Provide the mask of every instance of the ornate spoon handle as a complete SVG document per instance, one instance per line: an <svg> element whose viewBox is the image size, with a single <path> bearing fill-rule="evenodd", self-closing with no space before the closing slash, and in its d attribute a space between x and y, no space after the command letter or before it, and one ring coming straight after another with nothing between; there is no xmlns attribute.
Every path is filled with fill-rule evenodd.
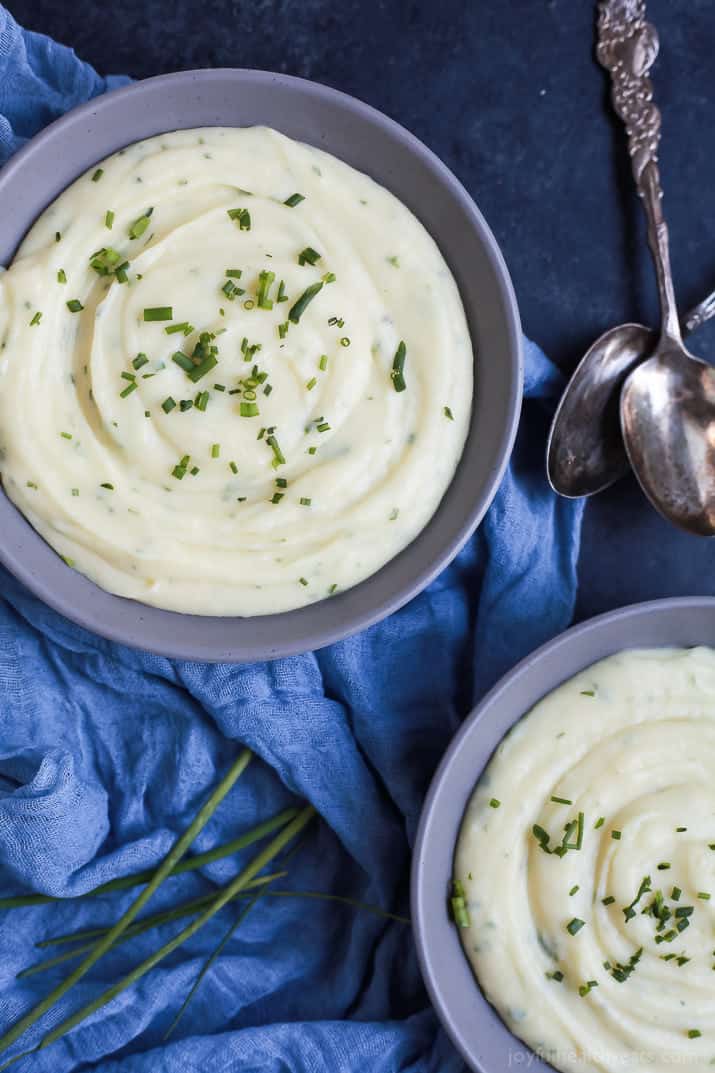
<svg viewBox="0 0 715 1073"><path fill-rule="evenodd" d="M616 111L625 124L634 178L638 193L642 197L648 221L648 239L655 265L662 312L662 330L664 335L680 341L680 333L669 259L668 234L662 211L662 192L657 160L661 121L660 112L653 102L652 84L648 74L658 53L659 43L655 27L645 18L645 0L599 0L597 57L600 63L609 70L612 80L612 101Z"/></svg>

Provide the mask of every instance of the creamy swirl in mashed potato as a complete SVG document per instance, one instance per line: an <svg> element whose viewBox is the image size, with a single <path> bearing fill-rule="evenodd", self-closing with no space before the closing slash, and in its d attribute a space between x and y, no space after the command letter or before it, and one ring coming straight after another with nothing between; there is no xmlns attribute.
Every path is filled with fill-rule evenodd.
<svg viewBox="0 0 715 1073"><path fill-rule="evenodd" d="M291 609L348 588L376 571L421 532L443 497L463 449L471 410L473 354L458 289L433 240L406 207L376 183L331 156L264 128L212 128L171 133L129 146L80 178L39 217L0 284L0 471L5 491L45 539L74 567L113 593L184 613L254 615Z"/></svg>
<svg viewBox="0 0 715 1073"><path fill-rule="evenodd" d="M484 992L513 1032L560 1070L672 1069L675 1064L702 1071L715 1061L715 652L704 648L689 650L647 650L622 653L590 667L541 701L504 739L484 773L467 808L456 852L455 878L463 887L469 923L460 929L463 946Z"/></svg>

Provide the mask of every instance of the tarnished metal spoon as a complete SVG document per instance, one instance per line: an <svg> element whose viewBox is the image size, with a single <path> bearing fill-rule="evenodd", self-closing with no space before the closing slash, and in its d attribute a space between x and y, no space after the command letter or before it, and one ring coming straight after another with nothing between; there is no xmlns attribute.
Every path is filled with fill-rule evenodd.
<svg viewBox="0 0 715 1073"><path fill-rule="evenodd" d="M649 245L655 266L661 310L661 334L651 357L628 375L621 394L621 427L626 451L633 470L650 501L669 521L695 534L715 536L715 369L689 353L682 342L670 265L668 235L663 213L657 154L660 135L660 114L653 102L652 86L648 74L659 49L656 29L645 19L645 0L599 0L597 57L611 74L613 105L626 126L634 179L646 213Z"/></svg>
<svg viewBox="0 0 715 1073"><path fill-rule="evenodd" d="M562 396L552 422L547 447L547 475L552 488L563 497L578 498L592 495L604 490L631 470L621 431L620 410L621 391L627 376L650 356L657 342L657 334L640 324L630 323L611 329L595 341L578 364ZM690 311L681 323L682 335L687 335L715 315L715 291Z"/></svg>

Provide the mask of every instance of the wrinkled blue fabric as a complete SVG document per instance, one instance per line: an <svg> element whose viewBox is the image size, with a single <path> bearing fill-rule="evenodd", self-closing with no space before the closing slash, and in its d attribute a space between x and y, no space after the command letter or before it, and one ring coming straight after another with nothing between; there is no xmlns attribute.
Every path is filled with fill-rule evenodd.
<svg viewBox="0 0 715 1073"><path fill-rule="evenodd" d="M240 667L172 661L103 641L56 615L0 570L0 875L3 894L36 891L61 896L78 895L115 876L157 864L244 743L257 755L194 846L208 849L300 798L313 802L320 815L289 862L285 887L353 895L396 912L407 912L410 849L426 787L443 750L472 704L511 664L568 625L573 611L581 508L550 494L542 470L549 405L560 384L557 372L535 345L526 342L525 408L513 461L485 521L461 554L424 593L386 621L327 650L289 659ZM256 905L215 963L169 1043L162 1038L203 962L236 913L228 907L182 948L67 1037L17 1064L18 1073L195 1073L462 1073L463 1064L438 1026L421 983L410 928L327 902L267 898ZM23 32L0 6L0 163L51 119L122 80L104 80L70 51L39 35ZM50 935L114 921L132 897L131 893L0 913L0 1030L10 1025L64 975L64 967L20 982L14 975L41 954L32 945ZM178 929L173 923L134 940L102 959L61 1005L13 1049L25 1050L50 1027L127 971ZM239 863L234 857L164 884L149 911L177 903L231 879Z"/></svg>

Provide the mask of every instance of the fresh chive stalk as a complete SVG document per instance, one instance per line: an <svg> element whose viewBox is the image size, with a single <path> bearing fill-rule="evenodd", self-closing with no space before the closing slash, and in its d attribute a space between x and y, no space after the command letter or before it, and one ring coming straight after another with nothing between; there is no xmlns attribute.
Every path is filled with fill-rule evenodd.
<svg viewBox="0 0 715 1073"><path fill-rule="evenodd" d="M107 989L99 996L63 1020L42 1038L36 1049L43 1049L59 1039L138 980L195 934L253 879L306 825L316 815L313 806L306 806L227 886L223 888L203 912L172 939L143 961L114 985ZM137 903L135 902L110 932L97 944L94 954L90 954L61 987L61 995L52 995L0 1039L0 1047L7 1046L67 991L71 985L87 971L84 967L87 963L94 964L119 936L124 929L121 925ZM218 803L217 800L202 822L206 822ZM246 749L247 757L244 766L250 761L251 753ZM192 826L180 842L185 840L197 821ZM199 833L197 829L192 835L191 840ZM224 796L230 785L220 795ZM12 1040L5 1041L12 1034ZM218 789L210 800L216 796Z"/></svg>
<svg viewBox="0 0 715 1073"><path fill-rule="evenodd" d="M122 915L118 921L72 973L52 990L45 998L22 1017L0 1037L0 1051L7 1049L30 1027L55 1005L92 967L116 941L133 921L150 898L178 864L198 835L208 822L223 799L249 764L252 757L250 749L244 749L202 807L184 834L178 838L144 889ZM38 1049L57 1039L77 1023L77 1014L65 1020L40 1042ZM246 881L253 879L259 868L246 876ZM105 1003L100 1001L93 1008L98 1008ZM83 1020L87 1013L83 1013L78 1020Z"/></svg>

